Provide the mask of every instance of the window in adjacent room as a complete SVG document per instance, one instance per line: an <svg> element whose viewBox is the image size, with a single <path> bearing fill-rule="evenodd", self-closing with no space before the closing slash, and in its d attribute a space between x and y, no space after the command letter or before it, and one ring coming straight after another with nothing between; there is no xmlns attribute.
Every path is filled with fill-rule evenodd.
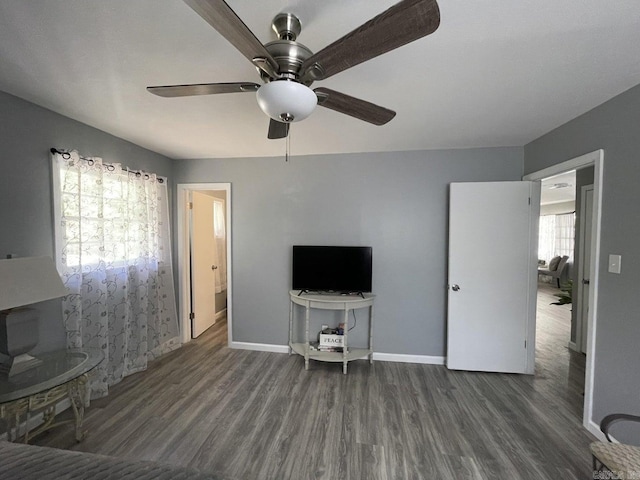
<svg viewBox="0 0 640 480"><path fill-rule="evenodd" d="M568 213L557 215L545 215L540 217L539 228L539 247L538 258L547 261L556 256L569 256L569 262L572 262L575 242L575 213Z"/></svg>

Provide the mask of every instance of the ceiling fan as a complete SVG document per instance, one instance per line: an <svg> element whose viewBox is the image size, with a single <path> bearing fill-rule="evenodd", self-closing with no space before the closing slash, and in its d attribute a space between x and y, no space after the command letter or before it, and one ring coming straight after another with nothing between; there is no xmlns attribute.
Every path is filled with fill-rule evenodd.
<svg viewBox="0 0 640 480"><path fill-rule="evenodd" d="M302 120L311 114L316 104L376 125L386 124L396 115L394 111L354 97L323 87L312 89L308 88L315 81L322 80L361 63L432 33L438 28L440 21L439 7L436 0L403 0L315 54L296 40L301 30L300 20L292 13L280 13L273 19L272 26L279 39L263 45L224 0L183 0L256 66L263 84L248 82L196 84L146 87L149 92L164 97L175 97L229 93L256 92L259 107L271 118L268 133L268 139L287 138L290 123Z"/></svg>

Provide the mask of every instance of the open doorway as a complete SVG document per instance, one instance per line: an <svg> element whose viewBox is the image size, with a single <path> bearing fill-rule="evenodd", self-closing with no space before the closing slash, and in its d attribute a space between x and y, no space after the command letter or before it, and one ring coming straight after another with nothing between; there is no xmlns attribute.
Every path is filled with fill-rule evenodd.
<svg viewBox="0 0 640 480"><path fill-rule="evenodd" d="M593 205L594 179L594 166L587 166L546 178L541 180L541 205L540 212L538 253L539 273L539 294L550 293L554 303L568 302L567 319L570 323L570 333L564 343L574 351L586 354L586 338L590 284L590 263Z"/></svg>
<svg viewBox="0 0 640 480"><path fill-rule="evenodd" d="M195 190L189 192L190 226L189 224L190 240L189 249L191 280L191 309L190 314L192 338L197 338L220 320L226 318L227 298L226 234L226 217L225 213L226 197L226 190Z"/></svg>
<svg viewBox="0 0 640 480"><path fill-rule="evenodd" d="M544 354L557 353L549 361L565 362L566 358L561 354L575 338L574 318L572 320L574 276L579 259L574 256L578 237L576 233L576 205L577 171L573 169L541 180L540 211L538 245L538 276L537 346ZM584 179L584 175L579 175L580 180ZM589 183L593 182L593 174Z"/></svg>
<svg viewBox="0 0 640 480"><path fill-rule="evenodd" d="M589 224L591 232L589 244L588 269L589 276L585 285L588 286L589 294L587 302L588 306L586 314L586 328L583 328L586 339L586 350L584 382L583 426L593 433L597 434L597 425L592 422L593 384L593 376L595 361L595 341L597 324L598 287L601 219L603 166L604 155L601 149L525 176L524 180L538 181L574 170L578 173L586 168L593 167L593 182L590 220ZM579 371L572 374L581 374Z"/></svg>
<svg viewBox="0 0 640 480"><path fill-rule="evenodd" d="M577 253L580 234L577 213L579 206L576 200L576 192L585 181L593 185L593 167L585 167L579 170L572 170L542 179L541 184L538 248L538 265L536 331L536 374L554 385L558 392L563 392L569 409L578 419L582 417L585 370L585 354L575 348L576 322L575 296L577 281L577 269L589 270L589 265L584 268L579 264L583 260Z"/></svg>
<svg viewBox="0 0 640 480"><path fill-rule="evenodd" d="M177 188L178 252L178 266L181 335L183 344L197 337L213 325L226 319L227 329L227 342L231 343L232 319L231 237L231 186L227 183L212 183L210 184L179 184Z"/></svg>

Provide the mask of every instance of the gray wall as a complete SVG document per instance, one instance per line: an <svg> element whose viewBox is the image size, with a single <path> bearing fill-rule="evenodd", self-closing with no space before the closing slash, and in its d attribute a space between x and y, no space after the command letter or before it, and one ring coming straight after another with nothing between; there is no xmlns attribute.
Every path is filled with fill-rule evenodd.
<svg viewBox="0 0 640 480"><path fill-rule="evenodd" d="M176 162L175 183L228 182L232 183L233 337L235 341L286 345L288 336L288 291L291 285L291 247L295 244L344 245L369 245L373 247L374 268L373 289L376 296L375 351L392 353L441 356L445 354L445 317L447 244L448 183L452 182L516 180L522 177L523 148L480 149L292 157L288 163L282 158L262 158L194 160Z"/></svg>
<svg viewBox="0 0 640 480"><path fill-rule="evenodd" d="M638 251L640 232L640 205L638 196L640 177L640 85L633 88L525 146L525 173L529 173L598 149L604 149L604 173L600 273L598 322L595 355L593 420L598 423L605 414L617 412L640 414L640 299L638 291L640 283L640 255ZM622 254L621 274L607 273L608 254ZM628 434L621 433L619 439L640 442L640 433Z"/></svg>
<svg viewBox="0 0 640 480"><path fill-rule="evenodd" d="M83 124L0 91L0 190L0 258L5 258L8 253L20 256L54 256L50 148L77 149L85 156L98 156L109 162L118 162L136 169L144 169L168 177L171 189L172 160ZM35 351L49 350L66 345L59 299L37 305L41 312L40 344Z"/></svg>

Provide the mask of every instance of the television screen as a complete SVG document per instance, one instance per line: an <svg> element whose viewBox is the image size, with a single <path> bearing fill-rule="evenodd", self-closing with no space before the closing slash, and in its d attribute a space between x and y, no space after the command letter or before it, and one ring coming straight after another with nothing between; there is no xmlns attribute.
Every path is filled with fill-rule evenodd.
<svg viewBox="0 0 640 480"><path fill-rule="evenodd" d="M297 290L332 291L344 293L372 292L372 247L345 246L309 246L293 245L292 289Z"/></svg>

